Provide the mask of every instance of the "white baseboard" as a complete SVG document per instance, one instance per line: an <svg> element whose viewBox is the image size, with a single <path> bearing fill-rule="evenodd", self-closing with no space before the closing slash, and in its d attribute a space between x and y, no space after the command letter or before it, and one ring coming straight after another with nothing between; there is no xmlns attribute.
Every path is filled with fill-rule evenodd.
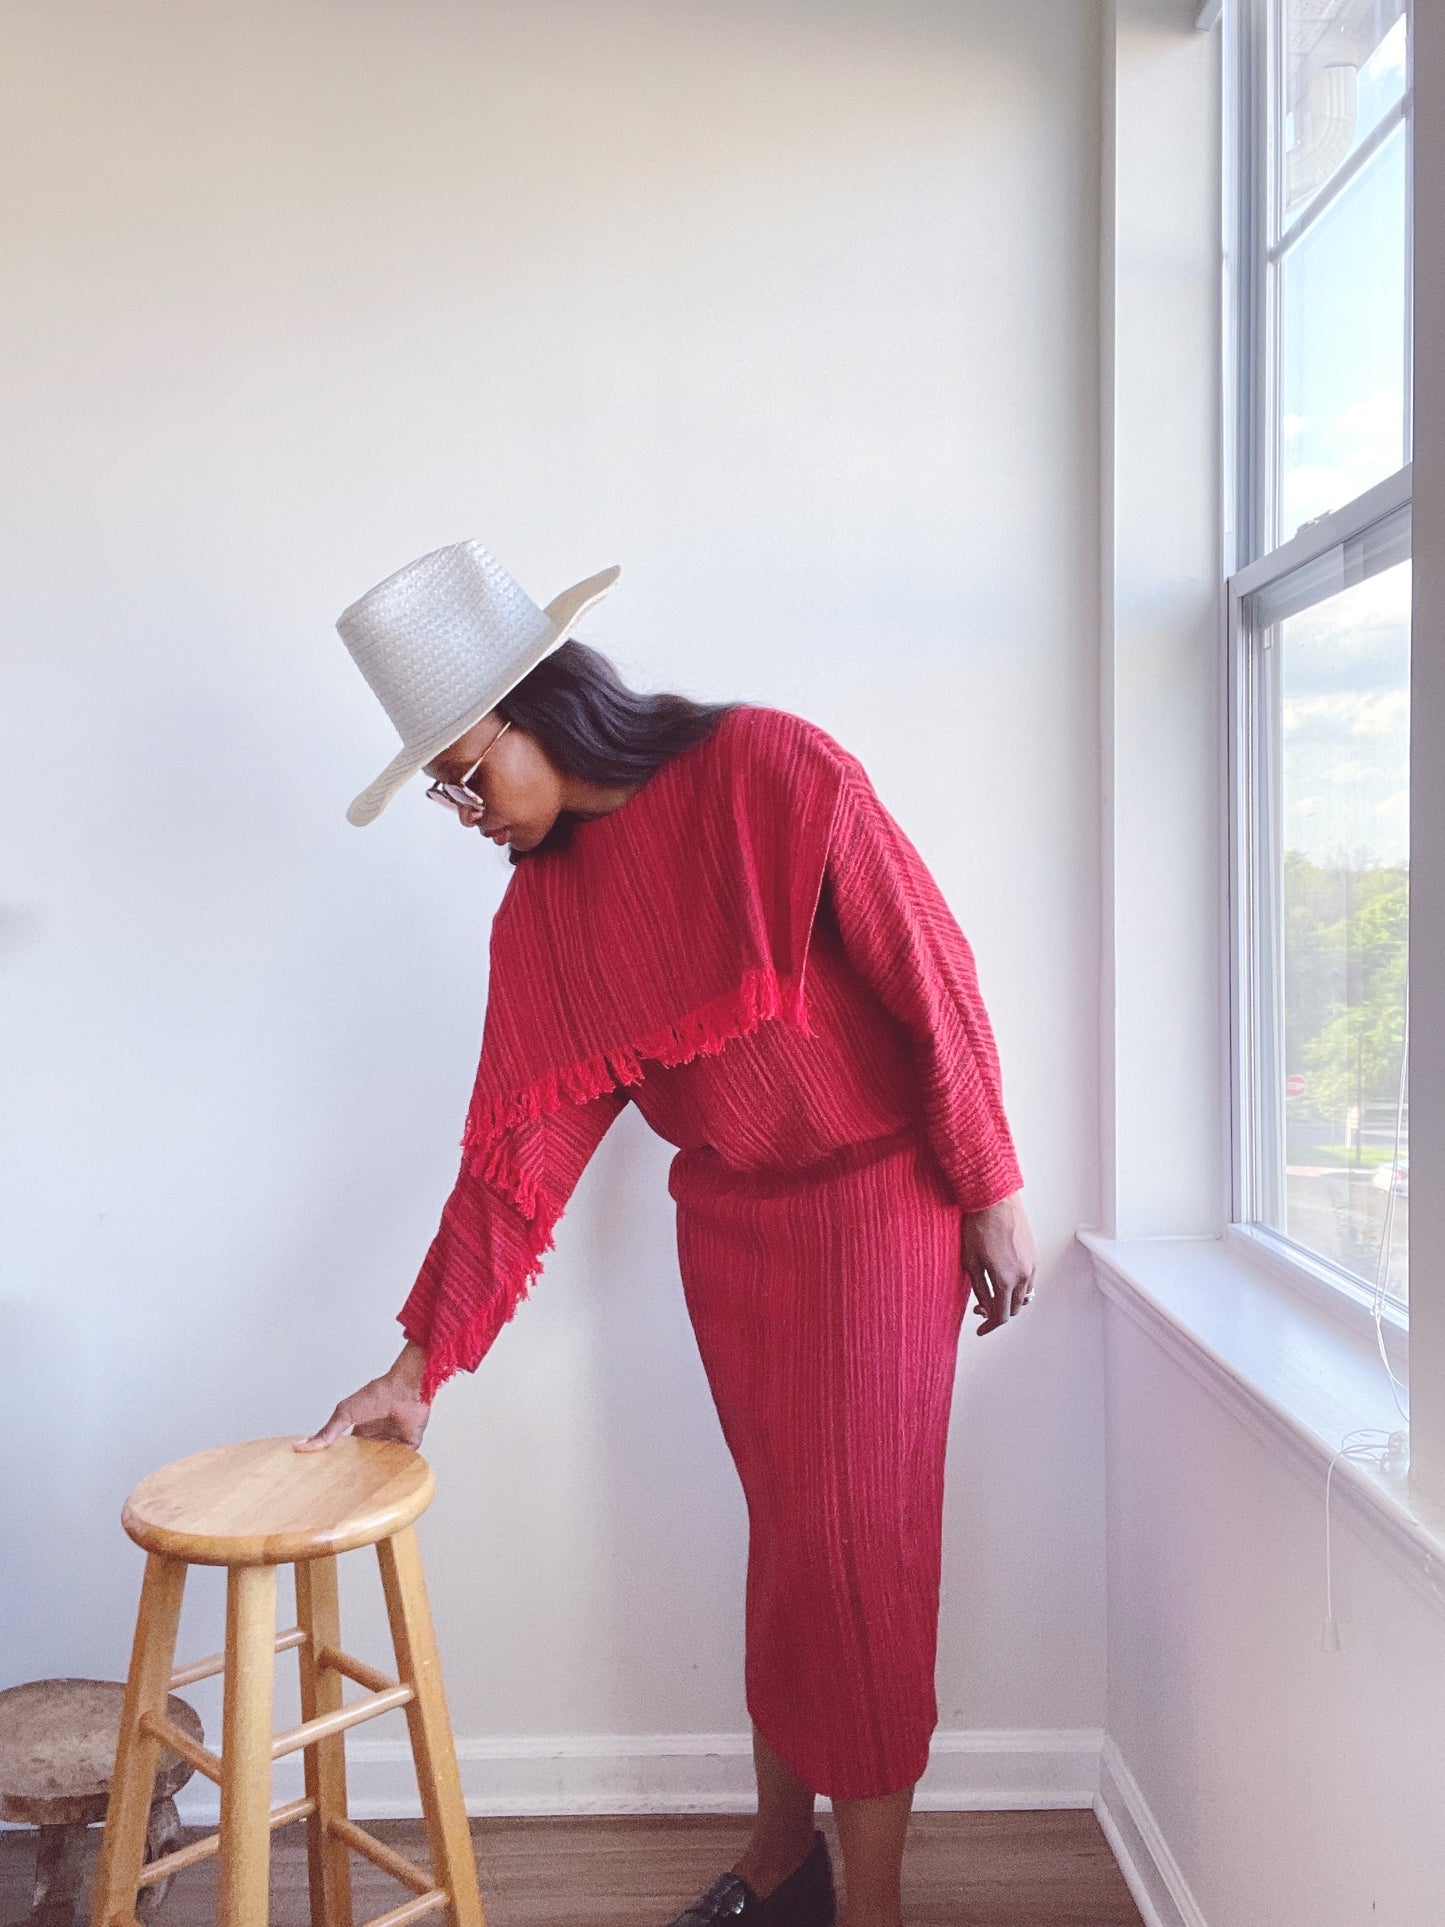
<svg viewBox="0 0 1445 1927"><path fill-rule="evenodd" d="M1113 1739L1105 1736L1101 1751L1095 1812L1147 1927L1206 1927L1206 1920L1139 1786Z"/></svg>
<svg viewBox="0 0 1445 1927"><path fill-rule="evenodd" d="M457 1750L467 1811L476 1816L750 1812L755 1801L751 1740L745 1733L480 1739L458 1736ZM1102 1735L1098 1730L939 1730L933 1736L929 1766L915 1793L914 1810L1089 1808L1096 1803ZM420 1806L407 1742L348 1740L348 1806L357 1819L420 1817ZM186 1825L217 1824L217 1790L197 1775L177 1799ZM292 1757L278 1765L273 1793L278 1801L301 1796L300 1758Z"/></svg>

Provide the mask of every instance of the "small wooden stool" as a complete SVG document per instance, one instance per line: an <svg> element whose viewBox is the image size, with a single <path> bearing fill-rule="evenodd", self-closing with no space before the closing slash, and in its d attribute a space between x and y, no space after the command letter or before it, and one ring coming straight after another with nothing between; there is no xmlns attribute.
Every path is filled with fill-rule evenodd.
<svg viewBox="0 0 1445 1927"><path fill-rule="evenodd" d="M267 1927L270 1829L306 1819L312 1927L352 1927L349 1851L355 1850L411 1889L414 1897L367 1925L397 1927L445 1909L453 1927L486 1927L413 1522L434 1496L432 1469L416 1451L399 1444L345 1436L321 1452L297 1453L290 1438L251 1441L201 1453L154 1472L132 1491L121 1516L126 1532L148 1553L92 1908L91 1927L130 1927L140 1887L219 1853L219 1927ZM365 1833L347 1815L344 1730L404 1705L432 1862L432 1873ZM220 1787L220 1831L144 1865L146 1818L160 1747L172 1749ZM396 1661L396 1681L341 1648L336 1555L370 1543L376 1546ZM175 1644L187 1569L193 1563L227 1568L225 1651L175 1669ZM222 1753L218 1757L180 1729L165 1712L169 1690L224 1673ZM303 1723L277 1735L272 1732L275 1653L293 1648L298 1652ZM271 1771L274 1760L304 1748L305 1797L271 1810ZM298 1625L278 1635L275 1622L276 1568L294 1563ZM345 1678L368 1689L363 1697L343 1705Z"/></svg>
<svg viewBox="0 0 1445 1927"><path fill-rule="evenodd" d="M0 1820L39 1828L32 1908L24 1927L72 1927L82 1878L87 1829L105 1818L125 1690L123 1682L60 1678L23 1683L0 1692ZM191 1763L167 1749L162 1753L151 1789L144 1850L147 1861L159 1858L177 1845L182 1831L172 1795L194 1774ZM171 1694L165 1716L199 1745L205 1739L200 1719L186 1700ZM142 1922L149 1922L170 1881L162 1879L141 1889L134 1912Z"/></svg>

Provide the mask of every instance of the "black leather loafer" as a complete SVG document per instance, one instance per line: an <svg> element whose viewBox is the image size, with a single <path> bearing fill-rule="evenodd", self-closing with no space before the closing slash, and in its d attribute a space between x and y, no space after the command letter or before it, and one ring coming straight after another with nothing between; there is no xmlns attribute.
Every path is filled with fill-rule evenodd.
<svg viewBox="0 0 1445 1927"><path fill-rule="evenodd" d="M816 1828L812 1846L803 1863L767 1896L759 1896L742 1876L729 1868L687 1910L669 1923L669 1927L712 1927L712 1923L735 1922L741 1927L833 1927L836 1909L831 1860L825 1836Z"/></svg>

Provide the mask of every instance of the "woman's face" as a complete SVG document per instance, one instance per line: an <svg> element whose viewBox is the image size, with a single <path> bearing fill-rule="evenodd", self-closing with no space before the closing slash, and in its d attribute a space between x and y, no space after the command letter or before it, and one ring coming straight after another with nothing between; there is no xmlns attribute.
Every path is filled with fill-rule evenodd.
<svg viewBox="0 0 1445 1927"><path fill-rule="evenodd" d="M425 766L426 773L436 781L458 782L480 757L485 757L469 778L468 788L481 798L483 806L462 808L458 818L467 829L475 828L489 840L521 850L533 849L548 834L564 804L566 779L549 760L537 739L514 722L509 727L494 710L482 718L452 745Z"/></svg>

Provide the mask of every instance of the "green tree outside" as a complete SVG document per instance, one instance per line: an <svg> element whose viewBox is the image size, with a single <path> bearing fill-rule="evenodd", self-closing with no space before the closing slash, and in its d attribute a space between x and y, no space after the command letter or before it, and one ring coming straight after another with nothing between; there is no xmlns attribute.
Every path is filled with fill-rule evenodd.
<svg viewBox="0 0 1445 1927"><path fill-rule="evenodd" d="M1297 1114L1343 1120L1354 1106L1397 1103L1404 1038L1404 1010L1408 944L1408 871L1405 865L1318 863L1293 850L1284 861L1285 1027L1285 1073L1304 1077L1304 1096L1292 1102Z"/></svg>

